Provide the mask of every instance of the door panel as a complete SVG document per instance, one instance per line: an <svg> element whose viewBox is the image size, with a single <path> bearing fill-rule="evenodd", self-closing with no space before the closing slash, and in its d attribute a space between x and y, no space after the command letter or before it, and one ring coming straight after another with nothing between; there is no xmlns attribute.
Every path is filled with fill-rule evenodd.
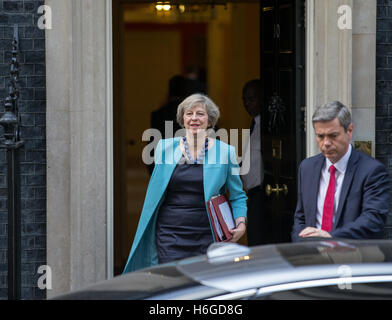
<svg viewBox="0 0 392 320"><path fill-rule="evenodd" d="M305 156L303 124L303 115L300 107L304 105L304 91L305 82L303 69L304 61L304 29L301 21L304 8L304 0L261 0L261 74L264 84L265 107L262 111L262 148L265 172L264 188L266 193L262 211L267 225L263 227L265 243L289 242L297 196L297 169L299 162Z"/></svg>

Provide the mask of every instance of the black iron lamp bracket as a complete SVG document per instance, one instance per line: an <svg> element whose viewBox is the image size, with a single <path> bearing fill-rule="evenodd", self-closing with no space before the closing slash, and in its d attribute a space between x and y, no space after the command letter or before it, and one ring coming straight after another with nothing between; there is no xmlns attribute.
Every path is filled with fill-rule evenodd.
<svg viewBox="0 0 392 320"><path fill-rule="evenodd" d="M4 130L3 136L0 140L0 148L6 149L7 157L7 188L8 194L7 198L8 216L8 300L17 300L21 299L21 220L20 177L20 161L19 157L20 149L25 143L20 138L20 130L21 122L18 107L19 90L18 89L19 65L18 60L19 46L18 25L14 25L14 32L12 44L12 55L10 71L9 94L5 99L4 108L4 112L0 118L0 124Z"/></svg>

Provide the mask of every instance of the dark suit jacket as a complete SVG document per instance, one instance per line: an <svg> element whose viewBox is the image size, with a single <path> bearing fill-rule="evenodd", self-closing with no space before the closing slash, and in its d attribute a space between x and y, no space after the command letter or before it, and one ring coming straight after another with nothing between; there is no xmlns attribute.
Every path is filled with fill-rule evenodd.
<svg viewBox="0 0 392 320"><path fill-rule="evenodd" d="M352 148L352 152L346 170L334 222L333 227L330 233L332 237L337 238L363 239L376 238L382 238L383 228L389 211L390 197L390 182L389 175L384 165L373 158L368 156L363 153ZM321 153L319 155L306 159L300 164L298 175L298 196L297 207L294 216L294 223L292 233L292 241L298 241L301 239L298 235L305 227L315 227L316 222L317 200L321 171L326 159Z"/></svg>

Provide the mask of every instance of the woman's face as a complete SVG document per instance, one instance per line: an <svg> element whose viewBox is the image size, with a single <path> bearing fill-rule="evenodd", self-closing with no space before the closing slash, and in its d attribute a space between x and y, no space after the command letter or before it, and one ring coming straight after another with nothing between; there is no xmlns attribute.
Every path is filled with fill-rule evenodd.
<svg viewBox="0 0 392 320"><path fill-rule="evenodd" d="M186 110L183 117L185 129L189 130L192 134L196 134L202 130L206 130L208 127L208 116L207 112L205 108L202 104L197 104L192 107Z"/></svg>

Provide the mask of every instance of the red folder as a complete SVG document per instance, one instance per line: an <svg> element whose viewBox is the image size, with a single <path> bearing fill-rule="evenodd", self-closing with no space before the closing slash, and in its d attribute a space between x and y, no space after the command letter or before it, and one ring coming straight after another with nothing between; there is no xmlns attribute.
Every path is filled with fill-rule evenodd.
<svg viewBox="0 0 392 320"><path fill-rule="evenodd" d="M225 195L220 195L211 198L207 203L208 212L216 240L219 242L226 242L231 240L232 234L228 231L235 228L235 224L231 208L229 203Z"/></svg>

